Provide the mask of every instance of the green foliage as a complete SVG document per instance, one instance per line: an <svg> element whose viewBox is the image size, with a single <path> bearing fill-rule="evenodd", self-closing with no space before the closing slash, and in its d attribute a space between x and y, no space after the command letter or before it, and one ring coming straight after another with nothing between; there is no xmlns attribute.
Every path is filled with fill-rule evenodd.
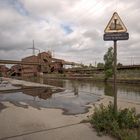
<svg viewBox="0 0 140 140"><path fill-rule="evenodd" d="M112 69L106 69L105 72L105 81L107 81L109 77L112 77L113 73Z"/></svg>
<svg viewBox="0 0 140 140"><path fill-rule="evenodd" d="M104 68L104 63L100 63L100 61L97 65L97 68Z"/></svg>
<svg viewBox="0 0 140 140"><path fill-rule="evenodd" d="M108 50L104 56L104 60L105 64L104 68L105 70L105 81L109 80L107 79L111 77L112 77L113 73L113 67L114 57L113 48L111 47L109 48L108 49Z"/></svg>
<svg viewBox="0 0 140 140"><path fill-rule="evenodd" d="M104 56L105 66L105 68L112 68L113 59L114 57L113 48L111 47L109 48L108 49L108 50Z"/></svg>
<svg viewBox="0 0 140 140"><path fill-rule="evenodd" d="M120 110L115 113L114 114L113 105L110 101L110 104L106 107L102 105L101 104L99 108L95 108L95 112L92 116L90 120L91 124L94 126L98 133L99 134L108 134L116 137L121 140L138 140L138 136L133 131L134 128L136 128L140 127L140 118L136 113L135 109L126 109Z"/></svg>

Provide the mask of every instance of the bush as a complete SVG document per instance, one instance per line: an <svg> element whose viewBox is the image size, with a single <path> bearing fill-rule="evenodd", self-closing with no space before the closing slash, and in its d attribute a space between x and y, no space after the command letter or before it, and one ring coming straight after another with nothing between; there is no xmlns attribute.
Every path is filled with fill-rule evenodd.
<svg viewBox="0 0 140 140"><path fill-rule="evenodd" d="M97 130L98 134L108 134L116 137L120 139L121 140L138 140L136 133L133 133L133 130L138 128L140 125L140 118L136 113L135 109L128 109L118 110L115 114L113 108L113 104L110 102L108 106L106 107L101 104L99 108L95 108L95 112L91 117L90 121L94 128Z"/></svg>
<svg viewBox="0 0 140 140"><path fill-rule="evenodd" d="M105 71L105 81L106 81L110 78L111 78L113 74L113 70L112 69L108 69L106 70Z"/></svg>

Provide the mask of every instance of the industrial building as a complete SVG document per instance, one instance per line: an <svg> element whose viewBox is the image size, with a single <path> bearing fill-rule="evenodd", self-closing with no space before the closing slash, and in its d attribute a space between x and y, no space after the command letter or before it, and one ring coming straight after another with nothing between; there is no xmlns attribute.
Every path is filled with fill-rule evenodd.
<svg viewBox="0 0 140 140"><path fill-rule="evenodd" d="M23 58L21 62L24 62L22 63L27 62L38 63L41 65L23 65L21 66L22 74L23 77L33 76L37 76L40 72L43 73L50 73L55 72L62 73L63 71L63 64L64 60L53 58L52 59L52 55L50 51L46 52L42 52L37 55L38 56L33 55L25 58Z"/></svg>
<svg viewBox="0 0 140 140"><path fill-rule="evenodd" d="M9 68L4 65L0 65L0 76L5 77L9 76L8 75Z"/></svg>
<svg viewBox="0 0 140 140"><path fill-rule="evenodd" d="M4 64L15 64L9 69L4 65L0 65L0 72L2 76L6 77L10 76L23 77L35 77L41 74L42 73L46 74L57 73L63 73L64 71L64 66L67 65L75 66L75 65L79 66L80 64L72 62L69 62L61 59L53 58L51 52L49 51L45 52L42 52L37 55L34 55L23 58L21 61L9 60L1 60L1 63Z"/></svg>

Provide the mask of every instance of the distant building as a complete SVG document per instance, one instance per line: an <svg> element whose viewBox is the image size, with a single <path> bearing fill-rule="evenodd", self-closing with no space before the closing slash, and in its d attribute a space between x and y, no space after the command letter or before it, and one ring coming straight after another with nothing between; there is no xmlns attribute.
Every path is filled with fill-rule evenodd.
<svg viewBox="0 0 140 140"><path fill-rule="evenodd" d="M0 76L5 77L9 76L8 75L9 68L8 68L4 65L0 65Z"/></svg>
<svg viewBox="0 0 140 140"><path fill-rule="evenodd" d="M52 62L51 65L51 72L55 72L62 73L63 71L63 63L61 62Z"/></svg>
<svg viewBox="0 0 140 140"><path fill-rule="evenodd" d="M20 77L22 74L21 65L19 64L15 65L13 65L9 71L9 76L13 76Z"/></svg>
<svg viewBox="0 0 140 140"><path fill-rule="evenodd" d="M49 52L45 52L39 53L36 57L35 55L27 57L22 59L22 62L30 62L42 64L40 66L38 65L22 65L22 76L24 77L33 76L37 76L39 72L45 73L60 72L62 73L63 69L63 60L59 59L56 59L52 58L51 52L47 51Z"/></svg>
<svg viewBox="0 0 140 140"><path fill-rule="evenodd" d="M28 77L29 76L37 76L38 70L38 68L39 70L38 65L22 65L22 69L21 67L22 71L22 76ZM33 63L38 62L39 62L38 57L39 56L32 55L34 56L30 56L22 59L22 62L35 62Z"/></svg>

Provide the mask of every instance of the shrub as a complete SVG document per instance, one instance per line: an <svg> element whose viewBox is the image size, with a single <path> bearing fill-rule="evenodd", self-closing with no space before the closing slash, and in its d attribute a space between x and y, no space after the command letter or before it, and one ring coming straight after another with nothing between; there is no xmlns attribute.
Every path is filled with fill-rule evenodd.
<svg viewBox="0 0 140 140"><path fill-rule="evenodd" d="M136 113L135 109L128 109L118 110L115 114L113 108L113 104L110 102L108 106L106 107L101 104L99 108L95 108L95 113L91 116L90 121L90 122L100 135L103 134L108 134L116 137L122 140L137 140L136 133L133 133L133 129L136 128L138 128L140 125L140 118Z"/></svg>

